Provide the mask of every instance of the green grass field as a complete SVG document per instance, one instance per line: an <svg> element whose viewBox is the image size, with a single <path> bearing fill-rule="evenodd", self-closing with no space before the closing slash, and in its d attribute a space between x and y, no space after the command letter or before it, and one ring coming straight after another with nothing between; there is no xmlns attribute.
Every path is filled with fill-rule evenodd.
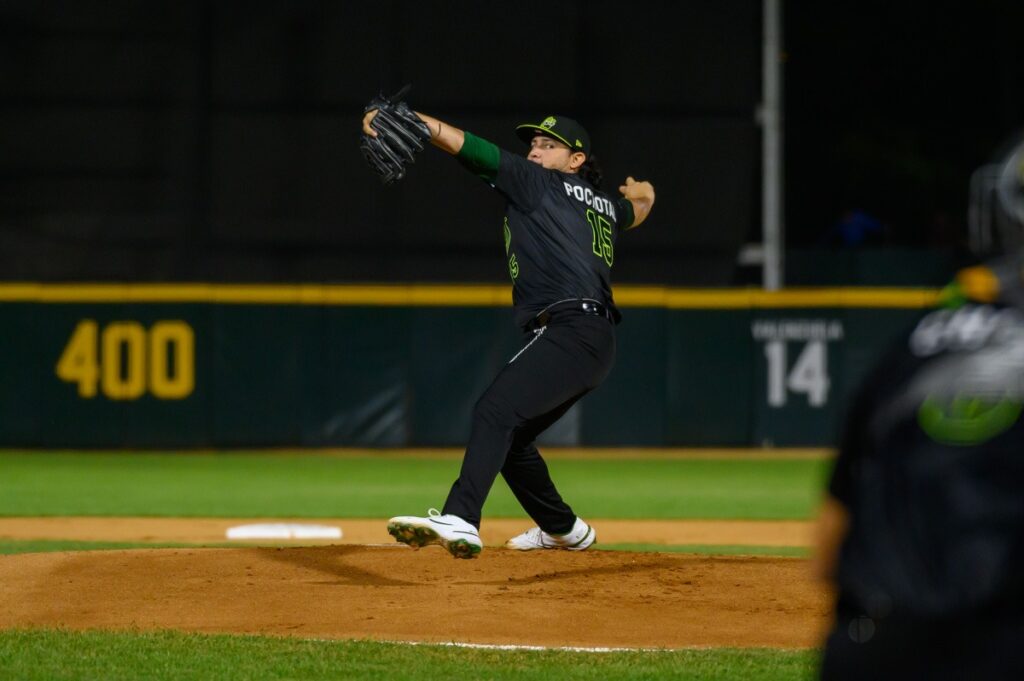
<svg viewBox="0 0 1024 681"><path fill-rule="evenodd" d="M123 633L36 631L0 632L0 678L44 681L82 679L144 679L148 680L209 679L247 681L253 679L339 679L354 680L405 679L416 681L439 679L506 679L548 681L552 679L588 680L631 679L729 680L760 681L809 678L817 661L813 651L782 651L762 649L736 649L586 653L555 650L499 650L408 645L355 641L336 642L244 636L202 635L175 633Z"/></svg>
<svg viewBox="0 0 1024 681"><path fill-rule="evenodd" d="M804 679L811 677L817 660L815 651L735 650L728 649L589 653L562 651L489 650L352 641L333 642L260 637L128 632L0 631L0 679L398 679L469 678L510 679ZM53 516L74 515L208 517L385 517L440 506L459 468L458 460L415 457L327 456L314 453L237 453L223 454L16 452L0 452L0 516ZM828 464L818 460L590 460L575 458L550 461L552 473L564 495L582 515L607 518L809 519L819 498ZM0 554L33 551L126 548L136 545L108 542L28 541L0 540ZM805 555L800 548L617 545L601 548L785 555ZM524 517L503 482L498 482L484 512L492 517Z"/></svg>
<svg viewBox="0 0 1024 681"><path fill-rule="evenodd" d="M427 508L441 506L452 482L458 476L459 460L428 460L419 457L325 456L308 453L295 454L39 453L0 452L0 516L46 516L79 515L209 517L332 517L379 518L402 514L423 514ZM810 519L821 492L827 463L819 460L555 460L548 464L561 492L583 516L609 518ZM484 509L485 517L526 517L500 477Z"/></svg>

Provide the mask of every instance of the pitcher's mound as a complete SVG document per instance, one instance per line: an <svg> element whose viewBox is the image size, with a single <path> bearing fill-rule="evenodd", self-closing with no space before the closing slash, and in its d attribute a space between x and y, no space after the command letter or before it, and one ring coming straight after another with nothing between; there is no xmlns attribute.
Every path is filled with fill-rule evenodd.
<svg viewBox="0 0 1024 681"><path fill-rule="evenodd" d="M0 627L57 627L81 629L168 629L334 638L368 638L381 640L594 647L644 647L739 646L806 647L819 645L830 605L826 591L808 578L806 561L786 558L705 556L591 550L584 552L540 551L525 553L487 547L476 560L455 560L438 546L417 550L402 546L342 546L305 548L175 549L0 555L0 582L4 595Z"/></svg>

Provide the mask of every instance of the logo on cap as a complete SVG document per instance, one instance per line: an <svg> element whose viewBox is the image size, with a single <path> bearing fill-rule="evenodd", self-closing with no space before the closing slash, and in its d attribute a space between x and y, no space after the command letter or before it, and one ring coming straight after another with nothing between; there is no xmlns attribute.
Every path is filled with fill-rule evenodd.
<svg viewBox="0 0 1024 681"><path fill-rule="evenodd" d="M576 139L575 142L576 146L582 148L583 146L582 142L578 139Z"/></svg>
<svg viewBox="0 0 1024 681"><path fill-rule="evenodd" d="M540 127L547 129L554 127L557 121L553 116L549 116L541 123Z"/></svg>

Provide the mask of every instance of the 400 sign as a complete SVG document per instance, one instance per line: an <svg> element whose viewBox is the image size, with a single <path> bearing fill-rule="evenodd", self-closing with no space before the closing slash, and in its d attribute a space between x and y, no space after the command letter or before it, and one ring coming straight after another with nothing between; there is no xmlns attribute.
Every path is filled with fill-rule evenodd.
<svg viewBox="0 0 1024 681"><path fill-rule="evenodd" d="M102 327L95 319L84 319L77 324L56 364L55 373L63 381L76 385L79 398L92 399L100 392L110 400L136 400L148 393L159 400L178 400L186 398L193 392L195 384L195 343L193 327L181 320L160 320L147 329L137 321L114 321Z"/></svg>
<svg viewBox="0 0 1024 681"><path fill-rule="evenodd" d="M831 384L828 359L828 343L843 340L844 334L842 322L838 320L816 319L763 319L752 322L752 334L755 341L762 343L766 362L767 387L766 400L769 407L778 408L785 407L791 395L805 395L809 407L822 408L827 405ZM791 364L790 356L796 357Z"/></svg>

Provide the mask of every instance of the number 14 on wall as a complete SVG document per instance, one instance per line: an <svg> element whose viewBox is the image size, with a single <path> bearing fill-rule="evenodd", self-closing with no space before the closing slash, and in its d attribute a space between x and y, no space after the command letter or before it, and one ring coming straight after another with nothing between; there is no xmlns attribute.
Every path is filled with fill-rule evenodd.
<svg viewBox="0 0 1024 681"><path fill-rule="evenodd" d="M772 407L781 407L787 404L787 392L806 395L809 405L816 408L825 407L831 382L828 373L827 343L823 340L808 341L803 347L792 368L788 373L787 342L783 340L771 340L764 343L764 350L767 362L767 404Z"/></svg>
<svg viewBox="0 0 1024 681"><path fill-rule="evenodd" d="M767 362L767 405L776 409L786 406L790 394L805 395L809 406L813 408L826 407L831 383L828 368L828 343L842 340L845 335L842 321L838 319L816 318L764 318L754 320L751 327L752 339L764 343L764 352ZM790 369L788 350L797 348L796 360Z"/></svg>

